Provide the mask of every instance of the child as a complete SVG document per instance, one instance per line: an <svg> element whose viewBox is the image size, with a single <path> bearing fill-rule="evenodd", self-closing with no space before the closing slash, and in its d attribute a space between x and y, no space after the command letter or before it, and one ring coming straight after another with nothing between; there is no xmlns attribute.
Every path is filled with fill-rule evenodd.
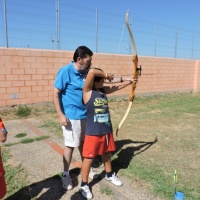
<svg viewBox="0 0 200 200"><path fill-rule="evenodd" d="M105 179L110 182L117 186L121 186L123 184L112 170L110 152L116 150L115 144L114 142L112 125L109 112L108 104L108 100L106 94L110 94L131 84L134 82L130 80L120 83L120 85L116 86L107 87L103 86L104 82L104 78L110 81L113 79L113 75L109 74L105 74L101 69L94 68L89 70L83 90L83 101L86 107L87 113L87 119L85 139L83 149L82 155L84 159L82 165L82 182L79 189L83 197L89 199L93 197L88 185L88 176L91 165L95 156L101 155L105 170L106 174Z"/></svg>
<svg viewBox="0 0 200 200"><path fill-rule="evenodd" d="M6 190L6 183L4 175L5 175L5 171L3 165L1 154L1 146L0 149L0 199L1 199L5 196L7 191ZM0 142L5 142L7 138L7 132L3 123L2 119L0 117Z"/></svg>

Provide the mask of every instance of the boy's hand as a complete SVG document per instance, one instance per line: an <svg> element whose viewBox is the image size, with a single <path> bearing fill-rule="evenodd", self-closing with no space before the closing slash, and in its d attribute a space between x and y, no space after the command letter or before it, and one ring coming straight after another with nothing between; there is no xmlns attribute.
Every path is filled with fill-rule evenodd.
<svg viewBox="0 0 200 200"><path fill-rule="evenodd" d="M107 76L107 78L105 79L109 80L110 83L114 78L114 74L108 73Z"/></svg>

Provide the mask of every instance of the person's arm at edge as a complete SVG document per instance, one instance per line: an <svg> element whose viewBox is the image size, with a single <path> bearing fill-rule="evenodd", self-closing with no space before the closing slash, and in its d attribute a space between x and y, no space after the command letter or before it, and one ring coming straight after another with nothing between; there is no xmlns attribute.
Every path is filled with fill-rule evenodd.
<svg viewBox="0 0 200 200"><path fill-rule="evenodd" d="M6 141L8 132L7 131L5 127L4 126L4 124L3 126L2 129L4 127L4 130L5 131L0 130L0 142L4 143ZM2 121L0 117L0 123L2 123L3 125L3 121Z"/></svg>

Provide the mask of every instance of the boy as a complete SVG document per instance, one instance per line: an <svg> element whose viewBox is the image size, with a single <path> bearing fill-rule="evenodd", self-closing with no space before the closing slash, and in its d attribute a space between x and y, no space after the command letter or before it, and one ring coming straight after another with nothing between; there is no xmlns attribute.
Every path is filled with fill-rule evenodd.
<svg viewBox="0 0 200 200"><path fill-rule="evenodd" d="M82 155L84 157L82 165L82 182L80 186L80 191L83 197L91 200L93 196L89 188L88 181L88 177L90 168L92 164L94 157L98 155L101 155L105 170L106 174L105 179L113 184L121 187L122 183L116 175L112 168L111 163L110 152L115 151L116 147L114 141L112 125L108 105L108 100L106 94L109 94L126 87L131 84L136 80L128 80L123 82L118 85L109 87L103 86L104 82L104 78L110 81L114 78L112 74L106 74L100 69L94 68L89 70L83 90L83 101L86 107L87 112L86 133Z"/></svg>

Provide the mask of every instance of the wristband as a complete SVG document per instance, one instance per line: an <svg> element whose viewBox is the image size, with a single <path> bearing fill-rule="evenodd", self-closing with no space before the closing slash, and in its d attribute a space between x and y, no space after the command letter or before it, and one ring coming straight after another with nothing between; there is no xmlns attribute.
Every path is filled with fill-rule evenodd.
<svg viewBox="0 0 200 200"><path fill-rule="evenodd" d="M7 134L7 131L4 126L1 130L2 132Z"/></svg>

